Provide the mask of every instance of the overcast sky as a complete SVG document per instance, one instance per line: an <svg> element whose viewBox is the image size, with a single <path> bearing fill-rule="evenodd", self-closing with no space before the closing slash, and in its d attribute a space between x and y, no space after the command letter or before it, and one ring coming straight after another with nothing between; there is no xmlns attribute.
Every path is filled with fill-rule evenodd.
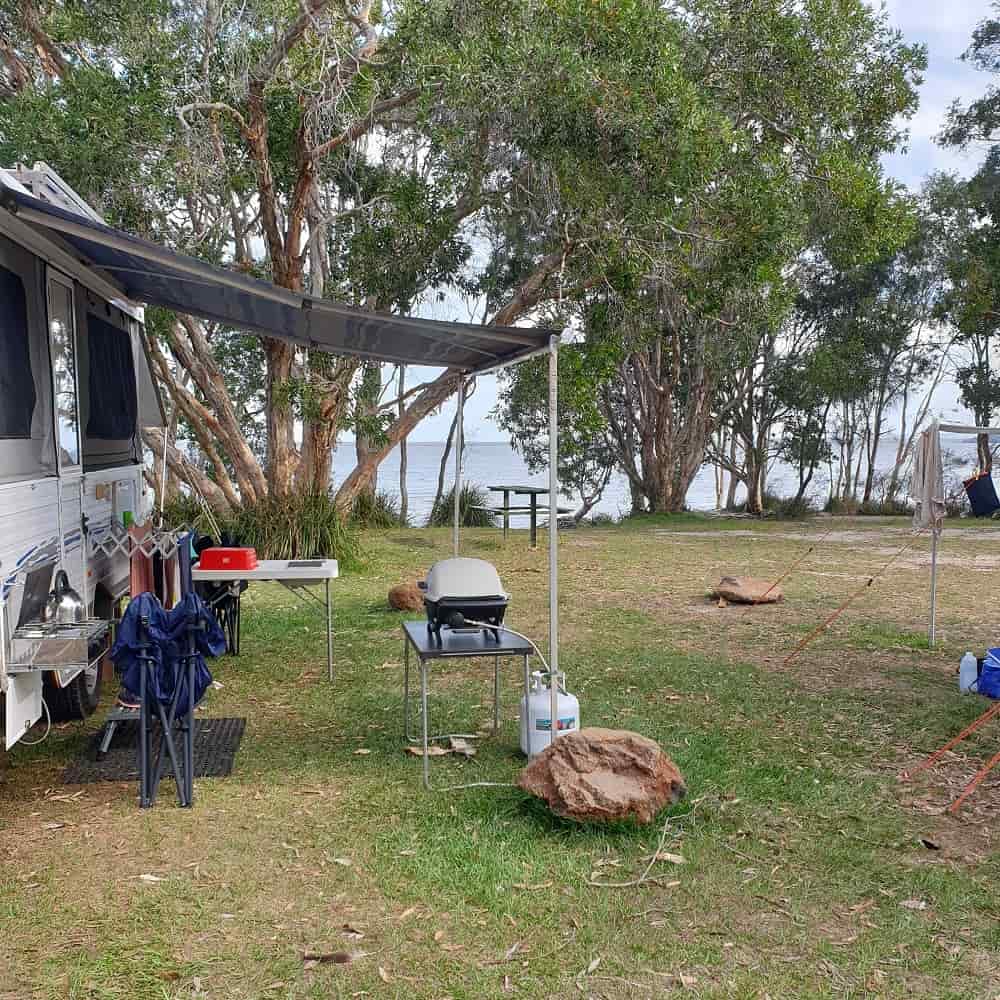
<svg viewBox="0 0 1000 1000"><path fill-rule="evenodd" d="M927 46L929 65L920 93L920 108L909 124L910 140L905 151L886 158L886 170L906 185L916 188L930 171L946 170L968 175L975 170L981 153L974 151L965 154L942 149L934 143L934 137L940 130L948 107L956 97L966 102L982 93L990 79L962 62L960 57L968 46L974 26L990 13L991 4L985 0L887 0L885 5L891 20L909 40L921 42ZM482 379L466 410L466 436L469 441L493 441L506 438L489 415L496 402L495 380L488 376ZM413 441L444 441L454 412L454 403L449 403L440 413L427 418L414 433ZM435 310L438 319L469 320L465 315L446 315ZM954 394L944 391L942 403L951 411Z"/></svg>

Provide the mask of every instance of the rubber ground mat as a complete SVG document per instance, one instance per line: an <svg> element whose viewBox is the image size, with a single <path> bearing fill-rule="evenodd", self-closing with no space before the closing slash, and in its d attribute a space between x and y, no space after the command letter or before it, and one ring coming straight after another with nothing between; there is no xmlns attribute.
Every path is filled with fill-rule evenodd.
<svg viewBox="0 0 1000 1000"><path fill-rule="evenodd" d="M108 753L99 759L97 754L103 730L95 734L79 758L70 763L63 772L62 779L67 784L83 784L104 781L139 781L138 746L139 725L137 719L118 722ZM225 777L231 774L246 724L246 718L196 718L194 752L195 760L194 777ZM159 743L159 726L153 728L153 747L155 756ZM166 776L172 775L172 767L168 760L165 772ZM175 741L180 751L180 735L175 733Z"/></svg>

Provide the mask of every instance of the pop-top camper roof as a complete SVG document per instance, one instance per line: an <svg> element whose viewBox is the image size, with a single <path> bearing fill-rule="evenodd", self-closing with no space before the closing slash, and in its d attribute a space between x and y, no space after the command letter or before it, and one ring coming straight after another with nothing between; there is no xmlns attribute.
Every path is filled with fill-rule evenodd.
<svg viewBox="0 0 1000 1000"><path fill-rule="evenodd" d="M491 327L375 313L298 293L169 250L106 225L94 218L38 198L0 174L0 231L16 223L65 250L122 295L136 302L160 306L320 350L400 363L452 367L472 373L504 365L548 349L552 332L535 328Z"/></svg>

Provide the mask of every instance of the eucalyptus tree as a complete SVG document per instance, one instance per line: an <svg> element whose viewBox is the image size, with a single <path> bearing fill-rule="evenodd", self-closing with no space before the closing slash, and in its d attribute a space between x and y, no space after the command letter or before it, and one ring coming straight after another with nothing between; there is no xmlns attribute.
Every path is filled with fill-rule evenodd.
<svg viewBox="0 0 1000 1000"><path fill-rule="evenodd" d="M907 45L882 14L859 2L733 2L693 0L662 8L644 34L661 54L656 75L639 71L634 49L621 49L619 57L633 78L634 102L619 102L602 115L622 133L612 145L600 134L584 136L598 158L633 142L627 189L614 191L628 207L615 227L586 231L587 248L601 246L606 265L600 283L579 268L589 255L574 254L572 285L580 290L575 328L583 353L596 352L600 363L578 367L602 419L600 429L632 487L634 507L669 511L681 508L713 431L734 406L732 371L753 362L761 330L776 329L789 305L790 267L807 249L847 268L885 254L905 239L912 224L908 204L880 172L879 157L902 141L898 123L917 107L914 87L925 61L921 48ZM511 415L523 410L529 373L514 374L501 402ZM604 79L595 81L594 103L605 100ZM562 77L560 58L553 52L550 65ZM519 438L532 435L529 420Z"/></svg>
<svg viewBox="0 0 1000 1000"><path fill-rule="evenodd" d="M986 150L985 162L966 186L952 180L950 193L955 217L964 225L964 236L949 260L948 271L953 289L941 312L955 324L959 342L966 348L968 359L956 371L963 403L973 412L977 425L989 426L1000 405L1000 374L996 373L994 342L1000 329L1000 280L997 276L1000 263L1000 108L1000 87L990 82L981 97L965 105L956 100L951 107L945 127L939 139L944 145L965 149L980 147ZM979 70L995 78L1000 71L1000 4L992 3L992 14L978 24L963 59ZM981 468L988 469L993 465L988 435L978 439L978 457Z"/></svg>

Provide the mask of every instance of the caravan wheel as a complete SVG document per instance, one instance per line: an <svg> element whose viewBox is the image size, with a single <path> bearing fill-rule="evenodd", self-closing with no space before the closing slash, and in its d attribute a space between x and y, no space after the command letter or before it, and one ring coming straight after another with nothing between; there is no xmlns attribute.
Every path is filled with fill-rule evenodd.
<svg viewBox="0 0 1000 1000"><path fill-rule="evenodd" d="M100 662L82 672L66 688L58 688L50 676L46 677L44 695L53 721L66 721L86 719L93 714L99 704L101 688Z"/></svg>

